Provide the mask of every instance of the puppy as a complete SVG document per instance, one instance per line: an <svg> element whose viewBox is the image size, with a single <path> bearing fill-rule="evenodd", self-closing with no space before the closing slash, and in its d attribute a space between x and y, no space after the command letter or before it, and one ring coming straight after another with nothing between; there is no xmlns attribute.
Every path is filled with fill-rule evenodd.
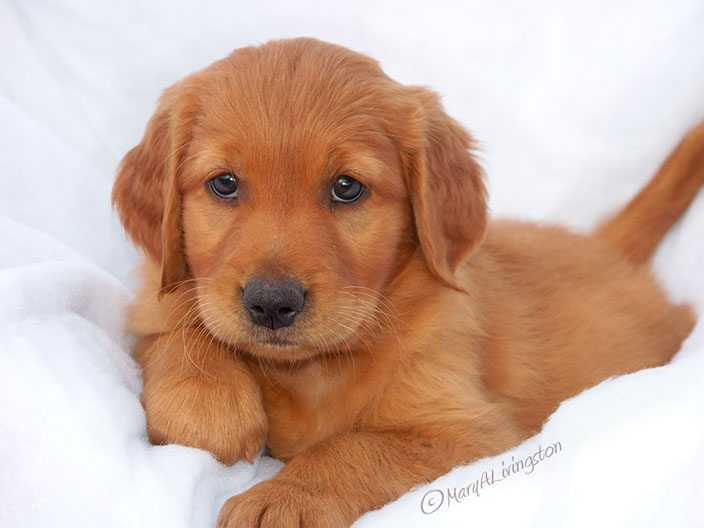
<svg viewBox="0 0 704 528"><path fill-rule="evenodd" d="M386 76L371 58L311 39L294 39L241 49L166 90L140 144L123 158L112 196L128 234L145 252L144 285L132 308L130 329L138 338L135 353L144 373L143 401L150 440L156 444L175 443L207 449L225 464L252 458L265 442L273 455L288 463L278 475L229 500L221 510L218 526L341 526L462 464L500 453L536 433L560 402L609 377L667 363L694 326L690 308L670 304L648 270L648 261L663 235L687 207L704 180L704 125L688 136L646 188L626 208L588 237L529 223L488 220L483 174L472 154L472 137L445 113L436 95L425 88L402 86Z"/></svg>

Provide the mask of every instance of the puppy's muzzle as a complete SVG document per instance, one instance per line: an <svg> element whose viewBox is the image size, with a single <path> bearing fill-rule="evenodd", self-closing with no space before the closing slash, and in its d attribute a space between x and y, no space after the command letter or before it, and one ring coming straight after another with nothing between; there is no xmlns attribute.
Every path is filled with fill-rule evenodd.
<svg viewBox="0 0 704 528"><path fill-rule="evenodd" d="M298 314L304 308L306 292L298 282L290 280L281 281L262 278L253 278L246 283L243 292L243 303L254 324L269 328L273 330L291 325Z"/></svg>

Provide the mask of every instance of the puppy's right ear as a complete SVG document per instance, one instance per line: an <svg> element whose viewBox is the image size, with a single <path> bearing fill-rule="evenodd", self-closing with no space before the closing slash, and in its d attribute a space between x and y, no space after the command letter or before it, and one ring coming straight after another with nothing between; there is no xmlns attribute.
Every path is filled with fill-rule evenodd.
<svg viewBox="0 0 704 528"><path fill-rule="evenodd" d="M161 264L163 292L186 278L188 273L183 250L183 239L181 223L181 196L178 173L190 135L195 105L184 100L187 95L183 87L184 80L164 91L156 112L148 122L142 141L125 155L119 166L112 194L112 200L127 233L136 245L144 250L148 255Z"/></svg>

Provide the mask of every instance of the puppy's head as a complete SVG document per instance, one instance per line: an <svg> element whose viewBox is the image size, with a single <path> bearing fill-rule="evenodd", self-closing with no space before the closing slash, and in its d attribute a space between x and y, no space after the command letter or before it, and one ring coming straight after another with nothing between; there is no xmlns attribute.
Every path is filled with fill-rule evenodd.
<svg viewBox="0 0 704 528"><path fill-rule="evenodd" d="M129 236L161 265L164 292L186 283L195 288L200 319L216 338L263 359L295 360L352 348L389 307L384 298L392 281L412 258L423 258L430 273L447 287L463 290L456 271L482 240L486 223L485 192L479 167L469 152L472 142L467 132L445 114L435 95L425 89L402 86L385 76L375 61L349 50L310 39L275 41L257 48L243 48L166 90L140 144L123 158L112 196Z"/></svg>

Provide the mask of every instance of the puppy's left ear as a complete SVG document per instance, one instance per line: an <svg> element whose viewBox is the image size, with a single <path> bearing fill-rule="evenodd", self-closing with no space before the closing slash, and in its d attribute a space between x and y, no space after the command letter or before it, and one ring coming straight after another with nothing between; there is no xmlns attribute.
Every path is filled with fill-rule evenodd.
<svg viewBox="0 0 704 528"><path fill-rule="evenodd" d="M459 291L466 291L456 273L461 264L465 262L484 240L487 223L486 190L483 181L483 172L470 150L473 146L473 141L469 133L458 123L446 114L436 94L424 88L412 87L407 88L410 99L406 112L410 118L406 123L406 130L400 134L406 138L402 151L406 172L406 179L411 201L417 235L423 255L430 271L445 285Z"/></svg>

